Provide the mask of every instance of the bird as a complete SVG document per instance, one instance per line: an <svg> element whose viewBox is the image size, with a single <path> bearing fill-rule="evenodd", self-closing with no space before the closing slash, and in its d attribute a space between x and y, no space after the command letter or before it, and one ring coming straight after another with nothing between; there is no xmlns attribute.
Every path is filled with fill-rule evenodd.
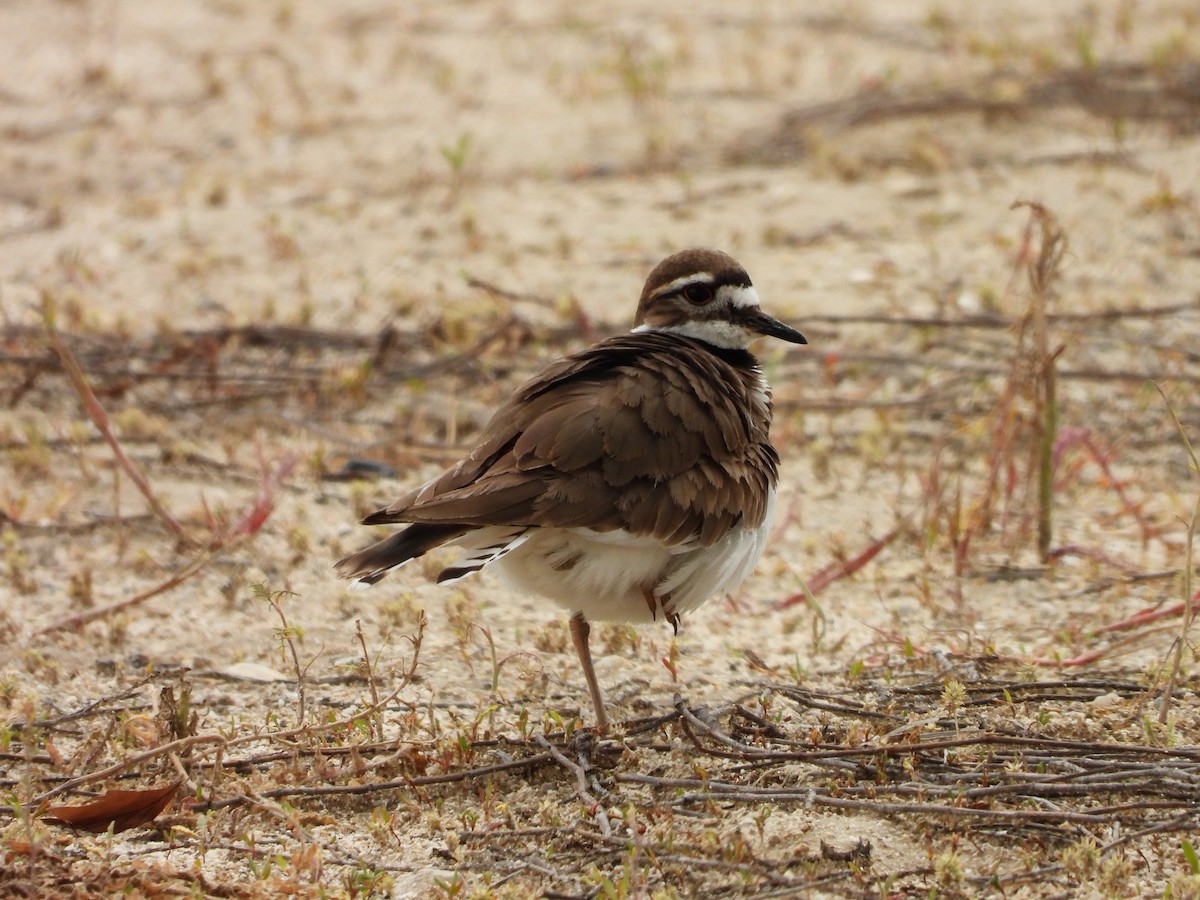
<svg viewBox="0 0 1200 900"><path fill-rule="evenodd" d="M446 585L486 568L499 571L519 590L550 599L570 612L570 633L594 707L597 732L607 732L609 720L589 649L591 621L668 622L678 630L680 618L714 595L735 589L751 572L763 553L775 508L780 459L768 436L772 417L771 391L750 345L761 336L806 345L804 334L765 312L746 269L724 251L696 248L671 254L650 271L640 295L632 331L608 338L553 362L516 390L484 427L473 450L453 467L362 520L363 525L402 524L407 527L335 563L339 576L372 585L394 569L443 545L458 548L460 556L441 570L435 581Z"/></svg>

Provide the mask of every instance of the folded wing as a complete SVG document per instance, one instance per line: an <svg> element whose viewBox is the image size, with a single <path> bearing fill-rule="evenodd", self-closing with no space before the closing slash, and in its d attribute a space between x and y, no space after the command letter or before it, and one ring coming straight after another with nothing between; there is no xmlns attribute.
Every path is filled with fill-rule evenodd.
<svg viewBox="0 0 1200 900"><path fill-rule="evenodd" d="M740 521L755 527L765 515L765 499L776 478L777 456L767 441L770 401L752 356L741 352L733 362L697 341L678 335L648 332L616 337L555 364L524 386L494 416L480 445L456 467L363 520L365 524L406 523L474 528L489 526L575 527L649 535L669 545L695 541L708 547Z"/></svg>

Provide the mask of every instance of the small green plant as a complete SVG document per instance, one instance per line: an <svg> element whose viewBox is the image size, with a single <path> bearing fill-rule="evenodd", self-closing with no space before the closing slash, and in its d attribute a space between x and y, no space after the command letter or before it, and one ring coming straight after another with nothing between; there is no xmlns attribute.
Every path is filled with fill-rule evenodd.
<svg viewBox="0 0 1200 900"><path fill-rule="evenodd" d="M275 629L280 655L286 661L290 660L296 678L298 695L298 724L303 727L306 717L305 675L313 660L302 667L295 643L303 641L303 632L301 628L290 626L283 608L283 602L287 597L298 596L295 592L284 590L272 591L265 582L251 587L255 596L266 601L275 612L282 625Z"/></svg>
<svg viewBox="0 0 1200 900"><path fill-rule="evenodd" d="M951 678L946 681L941 692L941 702L948 715L954 717L966 701L968 696L967 689L961 681Z"/></svg>
<svg viewBox="0 0 1200 900"><path fill-rule="evenodd" d="M1124 853L1117 850L1109 853L1102 862L1096 884L1106 897L1118 898L1130 896L1129 883L1134 871L1133 861Z"/></svg>
<svg viewBox="0 0 1200 900"><path fill-rule="evenodd" d="M247 848L247 865L253 879L260 881L264 881L270 878L275 868L287 869L287 862L279 855L257 851L255 838L253 833L247 832L242 839Z"/></svg>
<svg viewBox="0 0 1200 900"><path fill-rule="evenodd" d="M595 895L610 900L623 900L631 896L631 874L628 866L623 866L621 874L615 881L597 867L594 864L584 876L584 881L593 885L598 889Z"/></svg>
<svg viewBox="0 0 1200 900"><path fill-rule="evenodd" d="M767 821L775 811L775 807L769 804L764 803L759 806L753 817L754 824L759 836L760 841L765 840L765 829Z"/></svg>
<svg viewBox="0 0 1200 900"><path fill-rule="evenodd" d="M1200 875L1200 859L1194 846L1187 838L1183 838L1181 842L1181 848L1191 874L1196 875Z"/></svg>
<svg viewBox="0 0 1200 900"><path fill-rule="evenodd" d="M462 896L466 886L462 878L461 873L455 872L450 879L446 880L440 879L435 879L435 885L441 895L447 898L456 898Z"/></svg>
<svg viewBox="0 0 1200 900"><path fill-rule="evenodd" d="M943 852L936 857L933 864L934 876L939 888L950 893L956 893L961 887L965 880L965 875L960 857L955 850L951 849Z"/></svg>
<svg viewBox="0 0 1200 900"><path fill-rule="evenodd" d="M361 863L346 874L344 884L348 895L352 898L365 897L381 897L390 896L395 880L384 870L375 868L363 863Z"/></svg>
<svg viewBox="0 0 1200 900"><path fill-rule="evenodd" d="M465 182L473 144L473 135L469 132L462 132L453 143L440 145L439 153L446 162L450 170L451 197L456 199Z"/></svg>
<svg viewBox="0 0 1200 900"><path fill-rule="evenodd" d="M1090 881L1099 869L1103 858L1100 849L1093 839L1088 836L1064 848L1059 860L1065 871L1076 881L1082 883Z"/></svg>

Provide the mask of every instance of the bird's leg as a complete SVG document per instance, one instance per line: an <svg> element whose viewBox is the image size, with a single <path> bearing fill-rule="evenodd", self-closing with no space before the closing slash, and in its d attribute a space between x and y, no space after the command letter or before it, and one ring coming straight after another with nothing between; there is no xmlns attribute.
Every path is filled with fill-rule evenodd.
<svg viewBox="0 0 1200 900"><path fill-rule="evenodd" d="M587 682L596 714L598 731L608 731L608 721L603 700L593 666L589 643L590 626L582 613L575 613L570 620L570 630L573 642Z"/></svg>

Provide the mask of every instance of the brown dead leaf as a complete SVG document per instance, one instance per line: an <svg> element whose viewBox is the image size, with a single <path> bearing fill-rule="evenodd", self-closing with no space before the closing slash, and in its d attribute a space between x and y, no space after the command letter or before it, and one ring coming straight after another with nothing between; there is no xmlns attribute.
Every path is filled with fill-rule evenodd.
<svg viewBox="0 0 1200 900"><path fill-rule="evenodd" d="M92 832L105 832L111 826L114 832L122 832L147 823L156 818L171 801L182 782L178 780L163 787L145 790L110 790L92 802L79 806L58 806L49 808L43 817L74 829Z"/></svg>

